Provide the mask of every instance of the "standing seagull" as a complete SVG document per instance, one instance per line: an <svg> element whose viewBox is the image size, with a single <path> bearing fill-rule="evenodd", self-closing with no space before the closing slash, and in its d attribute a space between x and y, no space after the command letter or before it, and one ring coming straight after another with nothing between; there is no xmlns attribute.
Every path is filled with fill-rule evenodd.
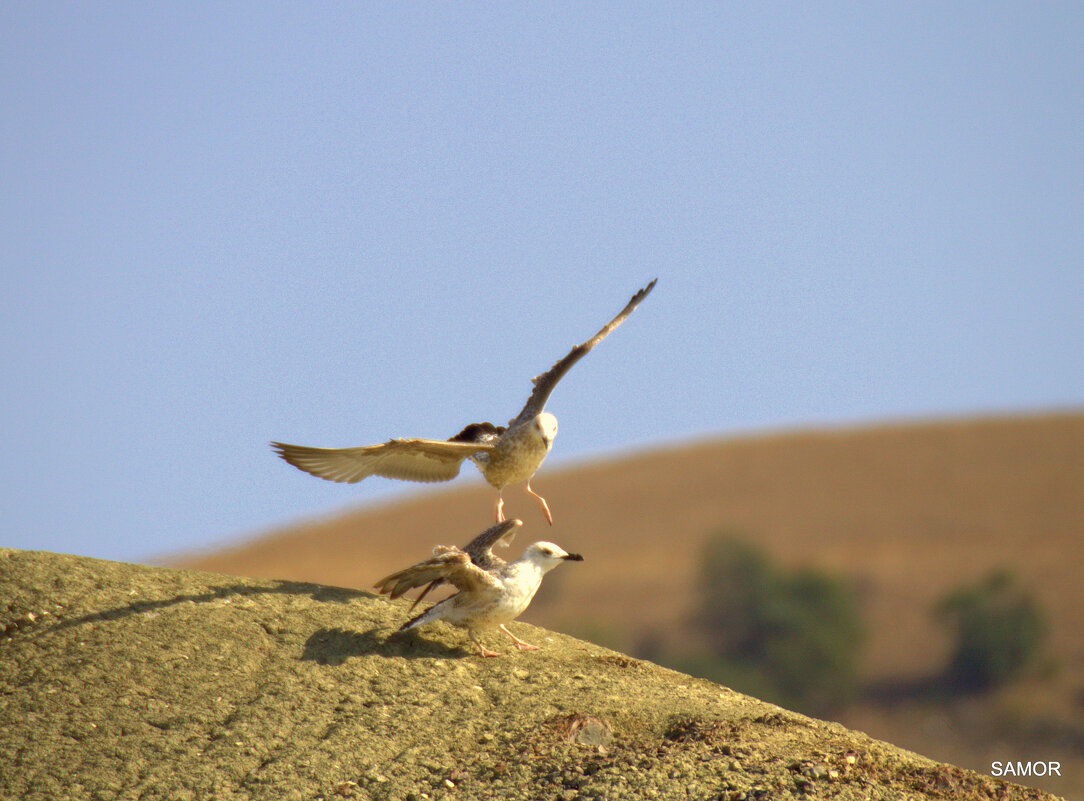
<svg viewBox="0 0 1084 801"><path fill-rule="evenodd" d="M546 372L532 379L534 389L520 413L505 428L488 422L471 424L449 440L394 439L379 445L336 449L308 447L276 442L270 444L282 458L292 465L315 476L337 482L356 483L373 474L395 479L422 482L448 481L457 476L464 459L470 459L498 492L495 514L496 522L503 522L503 489L509 485L526 482L525 491L537 500L547 521L552 525L553 518L545 499L532 490L529 482L551 449L557 430L557 418L542 409L560 380L570 368L623 322L654 287L656 278L634 295L622 310L590 339L578 345Z"/></svg>
<svg viewBox="0 0 1084 801"><path fill-rule="evenodd" d="M388 576L375 584L380 593L394 599L413 588L445 581L454 585L460 592L437 603L402 626L398 631L406 631L436 620L443 620L468 630L471 641L478 647L482 657L497 657L499 653L485 648L477 638L477 630L496 625L513 640L518 650L537 650L538 646L523 641L510 632L505 625L525 611L538 589L545 574L563 561L583 561L582 555L568 553L550 542L536 542L529 546L520 558L509 564L492 554L491 548L498 542L510 540L522 521L510 520L499 524L482 533L464 549L438 545L434 550L434 557Z"/></svg>

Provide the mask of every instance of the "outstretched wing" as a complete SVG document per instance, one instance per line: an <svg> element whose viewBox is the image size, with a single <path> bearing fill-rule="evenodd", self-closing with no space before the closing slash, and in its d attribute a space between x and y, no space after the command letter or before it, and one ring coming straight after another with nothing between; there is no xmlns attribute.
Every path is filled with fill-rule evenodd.
<svg viewBox="0 0 1084 801"><path fill-rule="evenodd" d="M493 555L492 548L499 543L509 546L519 527L523 525L522 520L513 519L499 523L483 532L475 538L463 549L475 565L485 570L490 570L505 564L504 560Z"/></svg>
<svg viewBox="0 0 1084 801"><path fill-rule="evenodd" d="M545 404L556 385L571 367L622 323L645 297L652 291L657 279L653 279L647 286L638 291L615 317L587 341L574 347L569 353L546 372L532 379L534 388L524 407L516 418L510 422L509 427L531 420L543 410Z"/></svg>
<svg viewBox="0 0 1084 801"><path fill-rule="evenodd" d="M270 443L280 457L297 468L318 477L337 482L356 483L372 474L394 479L422 482L435 482L451 480L458 474L463 460L471 455L491 451L494 447L491 443L442 441L421 439L395 439L379 445L338 449L301 446L277 442Z"/></svg>
<svg viewBox="0 0 1084 801"><path fill-rule="evenodd" d="M456 586L461 592L476 593L493 593L501 591L501 584L494 576L473 564L469 555L458 548L438 546L435 550L436 555L432 558L392 574L377 582L374 586L378 588L380 594L387 594L394 600L409 590L435 581L444 580Z"/></svg>
<svg viewBox="0 0 1084 801"><path fill-rule="evenodd" d="M486 571L491 571L506 564L504 560L497 557L492 553L492 548L499 542L506 546L510 544L515 535L517 528L523 525L521 520L514 519L499 523L483 532L471 541L464 549L473 564ZM416 598L411 606L410 612L427 596L429 592L443 584L445 579L437 578L432 581Z"/></svg>

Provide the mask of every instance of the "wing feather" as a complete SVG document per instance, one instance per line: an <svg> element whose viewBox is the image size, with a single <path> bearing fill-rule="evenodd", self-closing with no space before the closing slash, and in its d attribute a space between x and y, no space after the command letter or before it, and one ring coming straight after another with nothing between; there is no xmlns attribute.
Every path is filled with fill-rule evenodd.
<svg viewBox="0 0 1084 801"><path fill-rule="evenodd" d="M457 587L460 591L472 593L486 593L499 592L501 588L500 582L491 574L473 564L468 553L457 548L438 546L434 557L383 578L375 584L381 594L386 594L394 600L411 589L439 580L447 581Z"/></svg>
<svg viewBox="0 0 1084 801"><path fill-rule="evenodd" d="M498 543L502 543L506 548L510 544L522 522L516 518L498 524L486 530L477 536L463 549L468 555L473 564L486 571L492 571L505 565L506 561L492 554L492 548ZM445 583L443 578L436 578L416 597L409 611L411 611L432 591Z"/></svg>
<svg viewBox="0 0 1084 801"><path fill-rule="evenodd" d="M355 483L373 475L402 480L422 482L435 482L451 480L458 474L463 460L472 455L493 450L493 444L419 439L395 439L379 445L338 449L309 447L276 442L270 443L280 457L292 465L315 476L336 482Z"/></svg>
<svg viewBox="0 0 1084 801"><path fill-rule="evenodd" d="M652 290L658 280L654 278L649 284L635 293L623 309L590 339L572 348L569 353L546 372L532 379L534 388L524 407L516 418L509 423L509 427L529 421L540 413L556 385L571 368L576 363L623 322Z"/></svg>
<svg viewBox="0 0 1084 801"><path fill-rule="evenodd" d="M508 546L514 538L519 527L523 525L522 521L517 519L511 519L498 524L486 530L473 539L463 550L467 553L474 564L486 570L490 570L503 565L504 561L492 553L493 547L499 543Z"/></svg>

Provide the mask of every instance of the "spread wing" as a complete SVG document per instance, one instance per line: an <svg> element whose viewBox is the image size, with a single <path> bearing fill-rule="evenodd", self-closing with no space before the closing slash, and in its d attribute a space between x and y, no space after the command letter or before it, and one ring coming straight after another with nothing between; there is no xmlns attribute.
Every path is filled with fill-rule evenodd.
<svg viewBox="0 0 1084 801"><path fill-rule="evenodd" d="M569 353L546 372L532 379L534 389L522 410L516 418L510 422L509 427L531 420L543 410L545 404L556 385L571 368L578 361L622 323L652 290L657 280L653 279L648 285L637 292L614 318L588 340L574 347Z"/></svg>
<svg viewBox="0 0 1084 801"><path fill-rule="evenodd" d="M481 533L463 549L469 556L473 563L485 570L491 570L506 563L492 554L492 548L499 543L509 546L519 527L523 525L521 520L513 519L498 524Z"/></svg>
<svg viewBox="0 0 1084 801"><path fill-rule="evenodd" d="M473 564L485 571L492 571L506 564L506 562L492 553L492 548L498 543L508 546L514 537L517 529L522 525L522 521L514 519L500 523L483 532L471 541L464 549ZM417 596L411 607L410 612L427 596L429 592L443 584L445 579L436 578Z"/></svg>
<svg viewBox="0 0 1084 801"><path fill-rule="evenodd" d="M270 443L281 458L297 468L318 477L337 482L356 483L371 475L418 482L434 482L451 480L458 474L463 460L471 455L491 451L495 445L483 442L457 442L421 439L395 439L379 445L338 449L301 446L277 442Z"/></svg>
<svg viewBox="0 0 1084 801"><path fill-rule="evenodd" d="M374 586L379 588L379 594L387 594L394 600L409 590L435 581L444 580L456 586L460 591L470 593L492 593L500 591L502 585L493 575L473 564L469 555L458 548L437 546L434 557L392 574L377 582Z"/></svg>

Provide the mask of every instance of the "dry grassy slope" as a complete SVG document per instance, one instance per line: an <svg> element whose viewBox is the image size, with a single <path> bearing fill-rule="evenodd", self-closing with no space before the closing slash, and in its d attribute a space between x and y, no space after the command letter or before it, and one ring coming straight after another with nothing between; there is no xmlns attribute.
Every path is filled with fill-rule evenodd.
<svg viewBox="0 0 1084 801"><path fill-rule="evenodd" d="M484 660L462 648L462 632L438 626L422 635L390 636L404 616L404 607L357 591L286 581L268 581L138 566L37 552L0 550L0 798L11 799L170 799L422 799L559 798L751 799L992 800L1053 799L1048 795L930 761L833 724L805 718L702 681L541 629L524 632L545 646L542 651Z"/></svg>
<svg viewBox="0 0 1084 801"><path fill-rule="evenodd" d="M681 625L693 602L697 552L704 537L726 528L748 532L785 563L821 566L860 579L868 591L868 616L875 630L893 633L871 638L868 667L874 674L920 672L940 663L938 632L930 626L926 609L943 592L998 565L1009 565L1039 593L1054 622L1053 643L1063 665L1084 664L1082 569L1084 565L1084 413L1068 413L1026 417L898 424L855 429L788 433L694 443L561 470L544 467L534 485L547 496L558 522L547 529L533 503L516 488L508 492L507 512L528 522L512 550L543 537L586 555L584 566L555 575L524 619L575 633L604 633L610 642L630 645L640 625L672 631ZM428 554L434 543L462 543L489 524L494 493L475 475L456 488L427 488L410 500L294 526L225 552L172 561L176 564L254 576L274 576L365 588L380 576Z"/></svg>

